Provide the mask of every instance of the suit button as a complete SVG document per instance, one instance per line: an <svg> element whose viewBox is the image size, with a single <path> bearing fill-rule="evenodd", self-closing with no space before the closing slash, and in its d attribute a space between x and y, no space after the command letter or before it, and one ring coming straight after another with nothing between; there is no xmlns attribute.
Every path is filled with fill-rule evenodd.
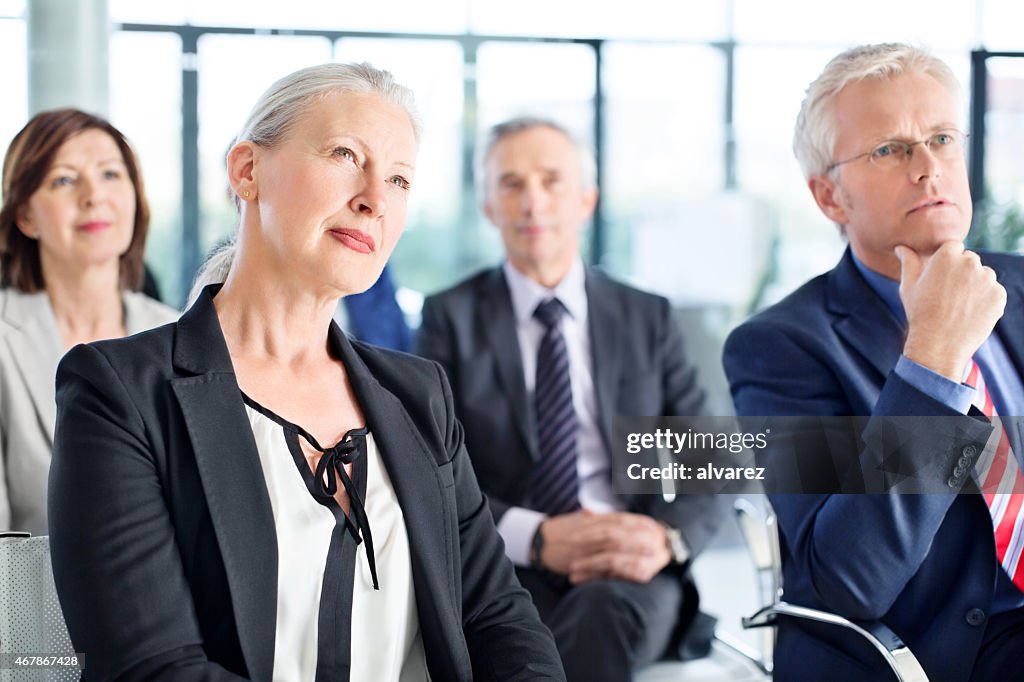
<svg viewBox="0 0 1024 682"><path fill-rule="evenodd" d="M969 456L964 455L959 458L958 463L958 468L963 468L965 469L971 464L972 460Z"/></svg>
<svg viewBox="0 0 1024 682"><path fill-rule="evenodd" d="M956 488L959 484L959 480L958 479L954 477L950 477L947 481L947 483L948 487L952 488Z"/></svg>
<svg viewBox="0 0 1024 682"><path fill-rule="evenodd" d="M968 624L972 626L978 626L984 623L986 616L985 612L979 608L972 608L967 612L965 617Z"/></svg>
<svg viewBox="0 0 1024 682"><path fill-rule="evenodd" d="M962 455L972 459L977 453L977 448L973 445L966 445L962 450Z"/></svg>

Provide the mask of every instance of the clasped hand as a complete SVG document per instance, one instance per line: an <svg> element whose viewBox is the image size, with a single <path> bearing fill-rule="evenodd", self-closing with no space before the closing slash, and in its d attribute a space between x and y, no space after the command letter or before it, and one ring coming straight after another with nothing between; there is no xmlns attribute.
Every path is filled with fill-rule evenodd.
<svg viewBox="0 0 1024 682"><path fill-rule="evenodd" d="M1006 303L1006 291L998 282L994 270L982 264L976 253L964 249L962 243L951 241L943 243L931 256L923 256L904 246L896 246L895 252L901 263L900 296L907 316L908 328L904 352L907 358L958 383L967 364L975 352L988 337L1003 314Z"/></svg>
<svg viewBox="0 0 1024 682"><path fill-rule="evenodd" d="M567 575L571 583L578 584L597 579L613 578L641 583L649 582L671 559L664 527L649 516L625 512L599 513L583 510L546 519L542 525L544 544L540 559L545 568L559 574Z"/></svg>

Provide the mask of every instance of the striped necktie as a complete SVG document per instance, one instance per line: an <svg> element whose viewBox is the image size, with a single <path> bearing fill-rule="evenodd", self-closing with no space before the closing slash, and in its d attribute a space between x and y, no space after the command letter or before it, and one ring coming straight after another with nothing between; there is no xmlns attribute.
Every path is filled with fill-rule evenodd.
<svg viewBox="0 0 1024 682"><path fill-rule="evenodd" d="M992 421L994 431L976 465L977 481L992 516L997 555L1000 564L1018 588L1024 593L1024 563L1020 560L1024 547L1024 513L1021 506L1024 501L1024 476L1018 462L1011 449L1009 440L996 411L979 366L972 360L964 383L976 389L973 405Z"/></svg>
<svg viewBox="0 0 1024 682"><path fill-rule="evenodd" d="M534 399L539 457L532 474L531 499L533 508L550 515L559 515L578 509L577 443L578 419L573 403L568 356L564 337L558 325L566 310L559 299L551 298L539 304L533 315L546 328L538 350Z"/></svg>

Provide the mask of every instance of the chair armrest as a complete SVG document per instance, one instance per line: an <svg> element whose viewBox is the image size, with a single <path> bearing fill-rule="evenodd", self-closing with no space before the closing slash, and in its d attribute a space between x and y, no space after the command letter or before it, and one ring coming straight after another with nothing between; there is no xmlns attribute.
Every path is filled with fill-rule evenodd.
<svg viewBox="0 0 1024 682"><path fill-rule="evenodd" d="M895 632L880 622L876 621L853 621L834 614L819 610L795 605L781 601L761 609L750 617L743 617L742 622L744 628L751 628L775 625L780 616L804 619L845 628L858 634L870 643L886 661L900 682L928 682L928 677L916 658Z"/></svg>

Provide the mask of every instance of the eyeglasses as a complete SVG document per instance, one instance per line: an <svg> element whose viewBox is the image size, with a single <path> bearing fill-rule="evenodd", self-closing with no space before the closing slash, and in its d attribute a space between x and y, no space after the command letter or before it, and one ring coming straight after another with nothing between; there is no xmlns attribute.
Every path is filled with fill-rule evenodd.
<svg viewBox="0 0 1024 682"><path fill-rule="evenodd" d="M875 166L885 169L895 169L903 166L911 159L915 145L924 145L939 160L951 160L962 156L964 146L969 134L955 129L945 129L935 133L926 139L912 142L897 140L891 140L883 142L871 150L844 160L836 162L827 167L826 174L840 166L865 157Z"/></svg>

